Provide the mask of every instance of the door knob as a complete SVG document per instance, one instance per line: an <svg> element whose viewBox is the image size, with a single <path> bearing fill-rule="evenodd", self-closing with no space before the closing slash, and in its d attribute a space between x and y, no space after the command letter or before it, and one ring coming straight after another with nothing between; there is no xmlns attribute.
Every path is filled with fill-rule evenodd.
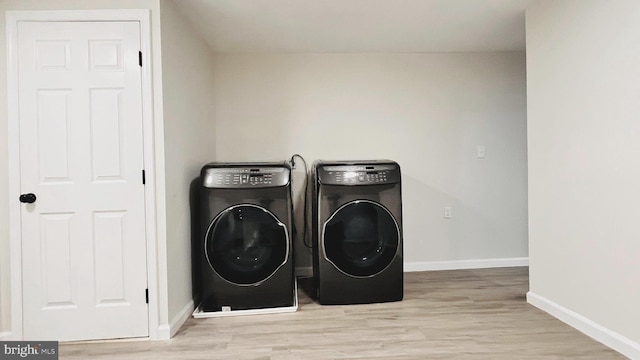
<svg viewBox="0 0 640 360"><path fill-rule="evenodd" d="M19 198L20 202L25 203L34 203L36 200L37 199L35 194L31 193L26 193L28 194L21 194Z"/></svg>

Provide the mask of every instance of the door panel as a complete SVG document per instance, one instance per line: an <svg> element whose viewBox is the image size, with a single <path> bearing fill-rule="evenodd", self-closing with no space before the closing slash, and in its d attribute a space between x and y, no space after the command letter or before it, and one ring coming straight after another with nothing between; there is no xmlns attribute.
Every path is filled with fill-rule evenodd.
<svg viewBox="0 0 640 360"><path fill-rule="evenodd" d="M107 88L100 89L92 88L90 92L91 113L90 117L92 150L91 154L92 176L93 181L103 181L124 180L123 175L123 163L122 142L123 138L122 129L122 97L124 88Z"/></svg>
<svg viewBox="0 0 640 360"><path fill-rule="evenodd" d="M43 280L43 302L44 308L49 309L62 306L72 307L76 307L77 301L74 300L71 281L72 277L70 256L71 242L71 236L70 232L71 224L74 214L72 213L60 213L58 214L45 214L41 215L40 227L41 231L40 237L42 245L42 252L41 256Z"/></svg>
<svg viewBox="0 0 640 360"><path fill-rule="evenodd" d="M123 253L126 248L126 240L123 236L126 225L127 213L123 211L104 211L106 212L93 213L94 237L93 241L95 245L94 257L95 261L96 295L96 302L99 306L103 306L107 304L126 304L125 276L126 276L124 265Z"/></svg>
<svg viewBox="0 0 640 360"><path fill-rule="evenodd" d="M71 93L71 89L36 89L37 122L37 139L48 139L39 144L38 160L40 179L41 183L71 182L69 175L68 132L68 113L69 97Z"/></svg>
<svg viewBox="0 0 640 360"><path fill-rule="evenodd" d="M141 177L143 165L141 71L138 62L140 43L139 22L19 22L18 27L18 61L21 182L21 193L36 193L36 203L22 205L23 323L24 339L78 340L148 336L148 311L145 296L147 286L144 193Z"/></svg>

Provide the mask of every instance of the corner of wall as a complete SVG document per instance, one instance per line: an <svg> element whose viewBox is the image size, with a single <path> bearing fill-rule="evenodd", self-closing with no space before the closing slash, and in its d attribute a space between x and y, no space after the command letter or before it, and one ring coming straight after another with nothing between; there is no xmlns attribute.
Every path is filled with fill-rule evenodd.
<svg viewBox="0 0 640 360"><path fill-rule="evenodd" d="M527 292L527 302L532 305L542 310L592 338L632 359L640 359L640 344L633 341L620 334L613 331L591 320L531 291Z"/></svg>

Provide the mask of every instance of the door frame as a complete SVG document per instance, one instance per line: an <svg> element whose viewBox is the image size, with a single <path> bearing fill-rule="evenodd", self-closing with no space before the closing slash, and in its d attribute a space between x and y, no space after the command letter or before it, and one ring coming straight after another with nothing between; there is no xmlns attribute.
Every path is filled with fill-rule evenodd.
<svg viewBox="0 0 640 360"><path fill-rule="evenodd" d="M122 10L88 10L70 11L64 10L44 11L6 11L7 69L8 133L9 193L9 228L11 305L11 332L8 339L15 340L23 340L22 256L21 205L17 200L20 193L20 169L18 95L17 29L20 22L129 21L140 22L142 61L141 87L142 91L143 153L144 168L146 173L146 183L144 187L145 205L145 224L147 276L147 285L149 290L148 325L150 338L158 338L159 334L158 253L156 218L156 196L154 142L154 125L151 56L151 32L150 9L124 9Z"/></svg>

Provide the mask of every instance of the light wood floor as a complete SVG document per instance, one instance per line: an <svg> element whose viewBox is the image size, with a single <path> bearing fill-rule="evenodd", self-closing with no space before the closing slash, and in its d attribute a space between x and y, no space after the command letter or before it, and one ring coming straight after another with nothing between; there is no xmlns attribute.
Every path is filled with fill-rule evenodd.
<svg viewBox="0 0 640 360"><path fill-rule="evenodd" d="M364 305L334 306L321 306L315 303L301 290L299 311L294 313L199 319L189 319L175 337L168 341L144 341L77 344L60 344L60 359L151 359L155 360L172 359L267 359L271 360L380 359L390 360L423 359L625 359L621 355L526 303L525 296L528 289L528 268L502 268L497 269L464 270L410 273L405 273L405 299L400 302Z"/></svg>

